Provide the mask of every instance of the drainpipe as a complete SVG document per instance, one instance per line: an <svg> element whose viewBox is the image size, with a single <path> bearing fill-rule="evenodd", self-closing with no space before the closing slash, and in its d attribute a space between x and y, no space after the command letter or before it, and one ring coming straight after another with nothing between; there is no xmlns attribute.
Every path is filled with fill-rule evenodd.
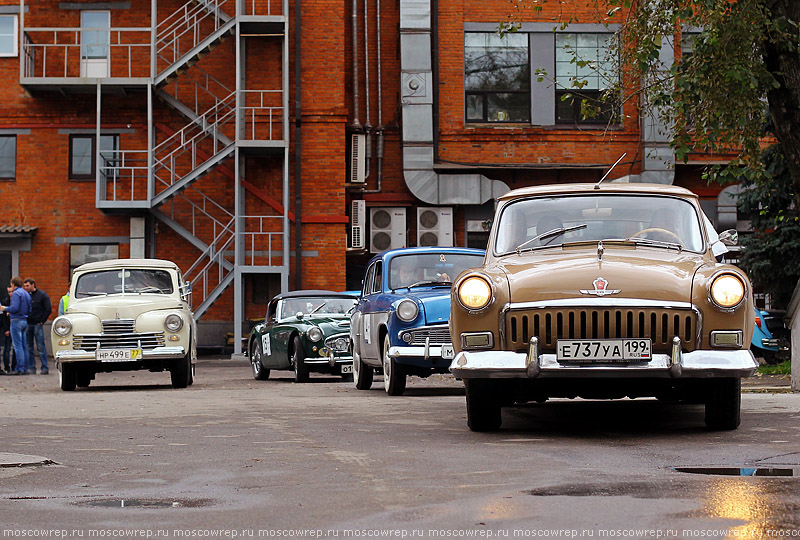
<svg viewBox="0 0 800 540"><path fill-rule="evenodd" d="M295 248L296 270L296 289L300 291L303 287L302 272L302 199L301 195L302 179L302 105L301 48L301 0L295 0L295 84L296 88L295 123L296 130L295 141L295 162L296 166L295 181Z"/></svg>
<svg viewBox="0 0 800 540"><path fill-rule="evenodd" d="M353 129L361 129L359 117L359 99L360 101L359 86L358 55L358 0L352 0L352 12L351 16L352 20L352 53L353 57L352 61L353 79L353 109L354 119L352 125Z"/></svg>
<svg viewBox="0 0 800 540"><path fill-rule="evenodd" d="M364 125L364 129L366 136L365 161L365 180L369 178L370 174L370 169L372 154L372 128L370 116L370 85L369 68L370 60L369 55L368 4L369 0L364 0L364 39L365 85L365 106L366 120Z"/></svg>
<svg viewBox="0 0 800 540"><path fill-rule="evenodd" d="M373 190L365 190L361 193L377 193L381 192L382 186L382 169L384 153L384 127L382 117L382 69L381 48L382 44L381 37L381 0L376 0L376 33L377 95L377 119L378 125L376 130L377 138L377 147L376 151L377 163L377 187ZM368 142L368 149L371 150Z"/></svg>

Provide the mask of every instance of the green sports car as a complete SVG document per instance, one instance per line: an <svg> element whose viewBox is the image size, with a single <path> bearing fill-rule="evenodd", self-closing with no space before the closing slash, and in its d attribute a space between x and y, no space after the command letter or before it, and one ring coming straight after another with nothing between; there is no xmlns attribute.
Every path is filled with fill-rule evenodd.
<svg viewBox="0 0 800 540"><path fill-rule="evenodd" d="M350 322L349 313L357 300L352 295L323 290L292 291L276 296L269 303L265 321L256 325L253 329L248 340L247 351L256 381L268 379L271 370L293 370L296 383L308 381L310 371L329 373L348 378L352 376L352 356L349 351L350 345Z"/></svg>

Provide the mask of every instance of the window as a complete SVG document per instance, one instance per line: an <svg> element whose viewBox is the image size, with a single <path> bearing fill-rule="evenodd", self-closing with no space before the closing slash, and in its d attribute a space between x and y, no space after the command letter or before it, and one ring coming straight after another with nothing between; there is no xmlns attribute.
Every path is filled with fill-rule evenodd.
<svg viewBox="0 0 800 540"><path fill-rule="evenodd" d="M16 136L0 136L0 180L16 180Z"/></svg>
<svg viewBox="0 0 800 540"><path fill-rule="evenodd" d="M95 180L96 162L95 136L91 135L70 135L70 149L69 178L75 180ZM100 151L104 153L106 157L119 150L119 135L100 135Z"/></svg>
<svg viewBox="0 0 800 540"><path fill-rule="evenodd" d="M79 266L86 263L100 261L115 259L119 258L119 244L70 244L70 254L69 271L71 276L73 271Z"/></svg>
<svg viewBox="0 0 800 540"><path fill-rule="evenodd" d="M528 37L525 33L511 33L501 36L494 32L469 32L465 34L464 60L466 122L518 123L523 122L530 122L530 94L531 88Z"/></svg>
<svg viewBox="0 0 800 540"><path fill-rule="evenodd" d="M16 15L0 15L0 57L14 57L18 55L18 36L17 32L18 24Z"/></svg>
<svg viewBox="0 0 800 540"><path fill-rule="evenodd" d="M614 62L609 56L613 34L595 33L561 33L556 35L555 60L556 90L555 94L556 104L556 123L585 124L607 123L614 120L618 113L618 105L602 100L615 75ZM584 99L590 107L597 107L596 115L583 117L582 104Z"/></svg>

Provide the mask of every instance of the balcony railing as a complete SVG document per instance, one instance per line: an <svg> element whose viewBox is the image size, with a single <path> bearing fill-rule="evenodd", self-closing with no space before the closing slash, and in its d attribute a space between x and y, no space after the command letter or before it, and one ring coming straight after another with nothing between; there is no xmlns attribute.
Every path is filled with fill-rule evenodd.
<svg viewBox="0 0 800 540"><path fill-rule="evenodd" d="M244 132L241 136L244 140L257 141L273 141L283 139L284 135L283 131L284 111L282 100L284 93L280 90L242 90L241 95L241 101L240 108L243 114Z"/></svg>
<svg viewBox="0 0 800 540"><path fill-rule="evenodd" d="M283 15L283 0L243 0L242 4L245 16L279 16Z"/></svg>
<svg viewBox="0 0 800 540"><path fill-rule="evenodd" d="M151 78L151 59L153 54L150 28L65 28L44 27L40 28L26 28L22 44L23 78L84 78L95 75L86 72L88 65L106 64L104 78ZM90 33L104 33L108 42L99 44L94 41L90 44L81 42Z"/></svg>

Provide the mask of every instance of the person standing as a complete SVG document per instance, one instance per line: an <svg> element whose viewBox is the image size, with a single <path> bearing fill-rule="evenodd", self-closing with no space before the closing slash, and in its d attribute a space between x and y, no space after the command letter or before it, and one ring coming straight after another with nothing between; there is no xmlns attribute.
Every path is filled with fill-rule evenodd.
<svg viewBox="0 0 800 540"><path fill-rule="evenodd" d="M27 339L28 359L27 373L32 374L36 374L36 356L34 353L34 340L40 359L40 374L45 375L49 373L47 352L43 326L50 316L52 309L51 301L46 292L36 287L36 283L34 279L29 277L24 280L24 289L30 294L31 300L31 311L28 317Z"/></svg>
<svg viewBox="0 0 800 540"><path fill-rule="evenodd" d="M0 315L0 343L3 349L3 362L4 370L1 374L10 374L15 368L15 359L12 353L12 343L10 333L10 319L8 314L4 310ZM10 304L10 299L12 288L8 287L8 295L4 297L0 301L0 305L7 306Z"/></svg>
<svg viewBox="0 0 800 540"><path fill-rule="evenodd" d="M0 311L8 312L10 319L10 331L17 362L16 369L12 374L21 375L26 374L27 360L27 346L26 342L27 322L27 318L31 310L31 299L30 294L25 291L23 287L23 280L19 276L15 276L10 280L10 285L12 289L10 303L8 307L0 305Z"/></svg>

